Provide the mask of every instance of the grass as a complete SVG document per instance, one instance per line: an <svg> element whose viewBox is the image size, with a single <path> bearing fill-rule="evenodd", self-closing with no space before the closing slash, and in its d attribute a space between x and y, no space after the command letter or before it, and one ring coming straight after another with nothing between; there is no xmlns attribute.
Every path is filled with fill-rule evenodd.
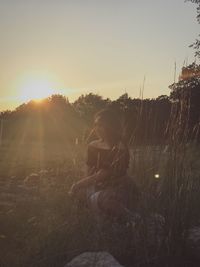
<svg viewBox="0 0 200 267"><path fill-rule="evenodd" d="M74 153L76 157L61 162L60 158L49 154L48 162L43 163L48 172L41 172L38 163L26 158L18 158L13 170L9 170L12 175L16 172L16 176L1 178L1 197L2 207L0 215L1 232L0 236L1 258L1 266L62 266L75 255L88 250L105 250L109 251L128 266L132 263L136 263L140 266L155 266L163 261L175 259L179 261L183 255L185 240L188 228L198 222L199 218L198 211L198 203L199 199L198 190L194 196L199 174L198 170L199 162L198 150L190 145L184 151L180 150L175 152L158 147L149 147L137 148L131 154L130 174L134 174L135 180L141 189L142 195L138 209L143 216L147 218L150 214L156 212L162 214L166 217L165 234L161 244L155 248L148 244L148 224L140 227L140 239L135 245L134 233L131 238L130 233L118 231L114 233L108 230L111 224L104 233L98 233L90 214L87 209L77 207L69 197L67 193L73 181L78 180L84 173L83 163L85 147L74 147ZM39 175L34 177L37 181L32 186L24 185L24 179L31 171ZM161 174L159 178L154 178L157 173ZM33 164L27 165L28 159Z"/></svg>
<svg viewBox="0 0 200 267"><path fill-rule="evenodd" d="M84 206L79 207L69 197L67 193L72 183L84 175L84 166L86 146L79 143L58 145L53 143L42 147L40 143L23 144L17 143L3 143L0 149L0 203L1 207L0 212L0 267L16 266L44 267L49 266L60 267L77 255L84 251L94 251L105 250L110 252L121 262L126 266L199 266L198 260L190 256L187 243L189 230L192 226L198 225L200 220L199 209L200 196L199 191L199 169L200 163L199 144L179 138L180 131L176 123L180 118L173 115L169 127L169 137L167 146L133 146L131 150L131 158L129 173L133 177L141 192L141 196L137 209L143 218L143 222L137 231L130 232L126 229L115 228L108 222L101 232L96 226L90 213ZM155 213L164 216L165 220L162 235L158 236L159 228L154 232L153 236L149 236L150 218Z"/></svg>

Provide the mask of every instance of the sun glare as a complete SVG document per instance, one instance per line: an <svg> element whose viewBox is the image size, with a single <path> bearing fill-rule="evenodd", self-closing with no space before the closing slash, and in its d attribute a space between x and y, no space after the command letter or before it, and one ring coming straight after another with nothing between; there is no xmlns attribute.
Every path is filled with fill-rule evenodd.
<svg viewBox="0 0 200 267"><path fill-rule="evenodd" d="M29 79L28 81L27 79L21 88L20 99L24 102L26 102L32 100L39 102L43 99L48 97L53 94L56 94L56 90L52 88L54 87L55 88L54 84L47 80L43 79Z"/></svg>

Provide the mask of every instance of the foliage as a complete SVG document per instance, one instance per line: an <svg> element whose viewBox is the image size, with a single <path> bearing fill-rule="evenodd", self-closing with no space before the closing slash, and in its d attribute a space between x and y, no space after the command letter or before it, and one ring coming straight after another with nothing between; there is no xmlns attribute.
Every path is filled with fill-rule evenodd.
<svg viewBox="0 0 200 267"><path fill-rule="evenodd" d="M189 252L184 251L186 234L188 227L197 223L199 219L199 196L198 183L199 149L193 150L192 145L186 149L185 144L170 143L169 152L164 152L162 146L139 146L131 151L130 173L138 184L142 193L138 211L144 218L148 218L152 213L158 213L164 215L166 219L164 238L154 247L151 243L147 231L149 225L148 221L132 232L128 228L118 227L107 222L103 229L98 229L97 225L88 209L83 206L79 206L69 198L67 193L72 183L83 177L84 152L87 147L80 145L71 147L77 153L75 162L71 156L63 162L57 156L55 149L51 152L50 147L46 148L47 153L45 153L47 162L44 170L40 170L40 166L35 167L36 158L30 162L31 170L26 160L27 153L19 160L15 170L15 176L3 177L1 170L0 181L0 203L1 207L0 218L1 231L0 236L0 266L16 266L45 267L49 266L60 267L77 255L84 251L98 251L105 250L111 253L125 266L141 265L145 267L152 266L181 266L181 262L187 266L196 266L191 264L195 261L193 253L189 259ZM25 183L30 172L34 170L36 182L32 186ZM155 179L154 174L159 173L161 178ZM140 239L138 242L136 233L139 234ZM5 151L0 150L2 157ZM195 175L194 166L198 171ZM19 152L23 154L23 147Z"/></svg>
<svg viewBox="0 0 200 267"><path fill-rule="evenodd" d="M96 94L90 93L89 94L83 95L80 96L73 104L73 105L75 109L83 120L87 121L86 122L91 124L91 123L93 120L94 114L101 109L105 108L108 104L111 101L108 99L104 100L102 97L102 96Z"/></svg>
<svg viewBox="0 0 200 267"><path fill-rule="evenodd" d="M3 119L3 135L2 137L4 141L12 141L25 144L32 141L41 142L48 144L50 142L61 142L66 143L75 142L75 138L80 138L82 134L82 130L84 126L84 122L82 121L73 107L65 97L60 95L52 95L52 96L40 102L32 101L21 105L11 112L2 112L0 115L0 119Z"/></svg>
<svg viewBox="0 0 200 267"><path fill-rule="evenodd" d="M0 223L1 227L0 240L1 251L0 266L17 266L44 267L48 266L61 267L73 257L86 250L105 250L110 252L125 266L182 266L194 266L194 259L185 248L188 235L188 228L199 223L199 151L196 137L192 141L196 143L189 143L187 138L189 123L180 123L183 118L187 121L188 115L192 106L188 104L188 91L192 91L194 84L195 93L199 92L194 82L197 78L192 77L173 85L171 97L161 96L156 99L133 99L125 93L115 101L105 100L97 95L82 96L76 104L70 104L63 96L55 96L47 99L40 103L31 102L23 105L14 111L1 113L1 119L5 128L4 142L0 148ZM131 233L129 228L117 227L111 223L106 223L103 229L98 228L90 212L84 206L80 206L69 198L67 193L72 183L84 176L84 168L86 145L81 142L75 142L75 139L83 134L86 124L91 126L90 121L97 110L106 106L114 109L123 120L127 140L131 142L130 151L131 158L129 172L141 190L141 197L137 210L144 220L138 229L134 229ZM149 224L148 218L155 212L165 217L164 232L161 239L153 245L148 234ZM180 137L183 126L185 135ZM158 232L152 237L157 240ZM197 103L194 110L199 111ZM168 137L165 133L168 126ZM199 101L195 95L193 100ZM159 174L159 178L155 178L155 174ZM34 180L30 183L30 176Z"/></svg>
<svg viewBox="0 0 200 267"><path fill-rule="evenodd" d="M198 5L197 10L197 20L200 24L200 0L185 0L191 2Z"/></svg>
<svg viewBox="0 0 200 267"><path fill-rule="evenodd" d="M199 58L200 58L200 39L196 39L195 42L189 47L193 47L195 50L195 56ZM196 17L199 24L200 24L200 1L198 0L187 0L185 1L189 1L193 3L198 5L197 8L197 17ZM200 35L199 36L200 38Z"/></svg>
<svg viewBox="0 0 200 267"><path fill-rule="evenodd" d="M179 117L178 123L182 126L182 131L185 131L186 125L189 132L187 134L188 138L195 138L195 137L199 138L200 108L199 104L200 100L200 66L194 63L182 69L182 74L180 78L179 82L175 83L170 86L171 92L170 97L174 103L173 106L174 110L173 111L175 116Z"/></svg>

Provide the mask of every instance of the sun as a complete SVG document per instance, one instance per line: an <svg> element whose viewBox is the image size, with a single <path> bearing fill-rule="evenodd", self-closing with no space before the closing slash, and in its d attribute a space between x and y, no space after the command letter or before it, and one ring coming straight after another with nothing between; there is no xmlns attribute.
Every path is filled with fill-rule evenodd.
<svg viewBox="0 0 200 267"><path fill-rule="evenodd" d="M39 102L43 99L48 97L52 95L52 94L56 94L56 90L52 88L56 88L54 86L54 84L47 79L41 78L31 78L33 79L28 79L26 80L21 88L20 99L24 102L26 102L32 100Z"/></svg>

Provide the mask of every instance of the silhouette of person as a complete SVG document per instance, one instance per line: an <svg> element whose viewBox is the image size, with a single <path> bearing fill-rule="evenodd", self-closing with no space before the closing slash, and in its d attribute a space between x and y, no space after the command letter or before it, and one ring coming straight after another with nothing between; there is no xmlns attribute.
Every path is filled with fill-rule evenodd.
<svg viewBox="0 0 200 267"><path fill-rule="evenodd" d="M87 158L88 176L73 184L70 191L71 195L80 200L85 202L92 210L103 214L111 218L115 218L121 222L130 222L133 218L132 214L128 208L130 200L137 200L138 191L130 176L127 175L127 171L130 159L128 147L123 140L122 135L122 125L116 113L108 109L103 109L96 114L94 120L94 129L97 139L88 144Z"/></svg>

